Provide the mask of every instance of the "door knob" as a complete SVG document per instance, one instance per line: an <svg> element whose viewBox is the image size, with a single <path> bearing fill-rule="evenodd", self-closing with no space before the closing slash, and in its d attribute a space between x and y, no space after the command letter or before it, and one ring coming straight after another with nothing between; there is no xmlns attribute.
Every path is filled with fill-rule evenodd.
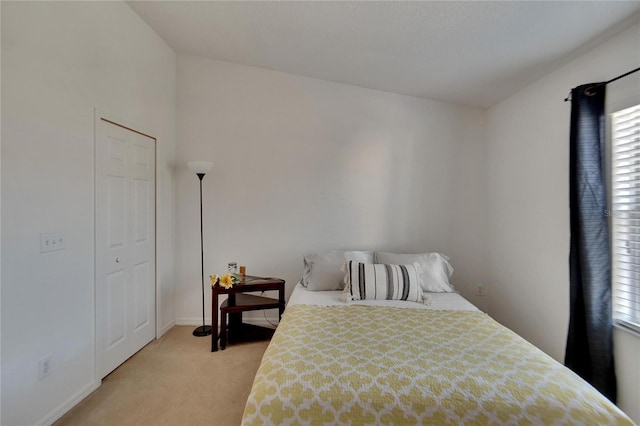
<svg viewBox="0 0 640 426"><path fill-rule="evenodd" d="M115 259L116 263L119 263L120 262L120 258L118 257Z"/></svg>

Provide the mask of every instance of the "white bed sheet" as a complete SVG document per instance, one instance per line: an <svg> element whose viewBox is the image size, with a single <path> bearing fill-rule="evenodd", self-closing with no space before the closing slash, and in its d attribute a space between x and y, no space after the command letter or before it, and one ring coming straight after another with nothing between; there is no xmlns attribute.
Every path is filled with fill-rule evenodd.
<svg viewBox="0 0 640 426"><path fill-rule="evenodd" d="M340 300L341 291L310 291L302 285L298 283L290 297L287 306L302 305L331 306L343 306L348 304L376 306L384 306L402 308L415 308L420 309L443 310L478 311L480 310L457 293L425 293L431 300L430 304L395 300L363 300L353 301L346 303Z"/></svg>

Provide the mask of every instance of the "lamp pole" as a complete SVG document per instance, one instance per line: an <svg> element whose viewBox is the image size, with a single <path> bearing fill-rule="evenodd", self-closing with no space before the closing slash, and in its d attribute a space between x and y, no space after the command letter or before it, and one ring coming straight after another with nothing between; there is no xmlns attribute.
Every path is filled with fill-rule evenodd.
<svg viewBox="0 0 640 426"><path fill-rule="evenodd" d="M211 169L213 163L207 162L195 161L188 163L190 169L196 172L197 177L199 178L200 200L200 222L201 268L202 301L202 326L197 327L193 332L193 336L202 337L207 336L212 334L212 327L205 325L205 294L204 261L203 238L203 196L202 191L203 179L207 171Z"/></svg>

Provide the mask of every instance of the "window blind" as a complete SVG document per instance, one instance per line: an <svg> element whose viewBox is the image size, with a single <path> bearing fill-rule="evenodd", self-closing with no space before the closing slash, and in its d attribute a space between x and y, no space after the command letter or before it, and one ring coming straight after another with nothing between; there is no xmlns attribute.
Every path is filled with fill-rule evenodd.
<svg viewBox="0 0 640 426"><path fill-rule="evenodd" d="M612 253L613 317L616 322L640 332L640 105L632 107L612 114L611 180L612 226Z"/></svg>

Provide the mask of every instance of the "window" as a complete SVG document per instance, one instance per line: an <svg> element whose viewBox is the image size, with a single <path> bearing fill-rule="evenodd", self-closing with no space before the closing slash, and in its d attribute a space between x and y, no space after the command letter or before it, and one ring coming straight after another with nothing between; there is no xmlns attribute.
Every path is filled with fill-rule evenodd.
<svg viewBox="0 0 640 426"><path fill-rule="evenodd" d="M612 113L611 128L611 160L612 248L613 318L618 323L640 332L640 105Z"/></svg>

